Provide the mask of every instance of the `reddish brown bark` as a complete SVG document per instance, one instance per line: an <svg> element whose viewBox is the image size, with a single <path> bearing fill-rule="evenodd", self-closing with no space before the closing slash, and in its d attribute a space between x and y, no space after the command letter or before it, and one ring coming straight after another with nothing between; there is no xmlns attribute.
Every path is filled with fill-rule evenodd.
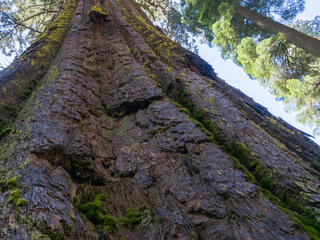
<svg viewBox="0 0 320 240"><path fill-rule="evenodd" d="M308 239L308 234L270 199L258 181L248 174L230 149L237 142L242 142L248 149L250 160L258 159L263 169L272 173L277 188L275 194L286 193L313 209L318 210L319 174L314 157L320 155L319 147L294 128L274 117L265 109L237 90L229 86L216 76L211 66L196 55L182 48L154 27L133 1L125 0L110 0L100 1L100 5L108 17L96 15L94 21L89 14L94 2L80 0L74 12L70 27L57 52L29 99L23 103L17 117L9 117L12 121L12 131L0 139L1 169L5 169L1 179L6 181L0 195L0 238L17 239L29 239L33 236L66 239L142 239ZM77 203L92 202L97 194L104 194L103 208L119 222L119 230L115 232L108 231L93 222L78 210ZM21 193L20 197L28 200L27 206L19 207L7 201L12 191L7 185L7 179L18 176L17 188ZM137 211L143 205L141 222L129 227L120 224L128 207ZM16 75L13 69L8 81L1 74L0 83L12 85ZM213 126L220 127L220 133L216 132Z"/></svg>

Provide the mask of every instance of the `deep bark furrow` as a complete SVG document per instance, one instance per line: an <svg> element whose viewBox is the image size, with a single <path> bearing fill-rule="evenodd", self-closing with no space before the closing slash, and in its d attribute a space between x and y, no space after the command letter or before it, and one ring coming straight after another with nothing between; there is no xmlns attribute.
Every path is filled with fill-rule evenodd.
<svg viewBox="0 0 320 240"><path fill-rule="evenodd" d="M235 105L222 94L213 89L208 88L212 80L204 81L196 74L188 69L179 69L178 73L168 74L164 77L163 74L167 69L165 65L156 60L152 56L152 52L146 45L142 46L144 42L138 40L136 35L132 33L132 30L128 29L124 35L131 35L132 40L136 39L135 44L131 45L131 49L140 49L140 54L136 53L137 57L144 61L156 63L148 65L152 73L156 74L159 80L164 87L170 83L175 84L175 78L179 78L179 91L185 91L189 93L184 97L191 97L191 100L201 109L206 109L206 118L218 125L222 131L220 134L224 135L224 140L230 147L235 140L244 143L252 152L252 154L258 156L258 160L266 169L271 169L270 173L276 174L277 178L271 177L275 184L279 184L278 190L272 191L282 199L285 194L289 194L295 199L311 207L314 207L316 212L319 212L317 200L319 196L319 173L315 171L305 164L303 160L297 160L297 155L291 153L276 139L271 138L255 124L248 122L247 117L242 114L236 105ZM135 18L127 19L138 32L140 28L136 26ZM154 33L150 30L148 35L145 31L141 33L146 40ZM152 43L147 42L154 51L158 51ZM187 100L180 99L182 102ZM169 60L163 59L167 62ZM291 179L288 179L289 175Z"/></svg>
<svg viewBox="0 0 320 240"><path fill-rule="evenodd" d="M309 198L309 205L314 206L314 202L317 201L320 186L319 183L319 173L313 170L301 160L296 160L298 156L289 152L279 141L269 136L255 124L249 122L237 106L225 97L223 93L209 87L212 80L203 80L198 75L186 68L172 71L172 73L166 73L165 78L163 72L167 72L167 66L158 60L155 60L151 50L142 40L140 36L135 34L130 29L124 30L124 35L131 36L131 41L135 42L130 49L137 49L144 57L140 57L141 61L154 63L149 65L152 72L156 75L164 88L168 84L176 82L176 78L180 79L179 91L186 91L191 95L192 101L196 103L200 109L206 109L206 117L210 120L218 125L222 131L220 134L224 135L224 139L230 146L233 141L238 141L244 143L252 152L258 156L264 167L268 168L277 175L280 185L290 192L296 192L296 197L302 200L305 197ZM148 38L152 34L157 34L150 31L149 34L144 31L144 38ZM127 22L135 24L139 21L132 18ZM149 43L150 47L155 51L155 47ZM301 191L308 195L300 196ZM127 24L123 24L121 28L126 28ZM289 173L292 180L288 180ZM305 178L309 179L306 184ZM171 58L170 54L167 58ZM135 29L140 29L136 26Z"/></svg>

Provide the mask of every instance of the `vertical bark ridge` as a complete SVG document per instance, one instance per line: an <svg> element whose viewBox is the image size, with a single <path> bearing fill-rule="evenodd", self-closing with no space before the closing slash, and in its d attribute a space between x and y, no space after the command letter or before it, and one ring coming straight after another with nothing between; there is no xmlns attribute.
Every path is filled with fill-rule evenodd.
<svg viewBox="0 0 320 240"><path fill-rule="evenodd" d="M35 43L8 67L0 73L0 100L1 98L0 107L0 121L7 123L15 117L17 112L25 100L31 95L32 91L44 75L48 69L52 60L53 60L57 53L60 45L69 28L73 13L78 0L72 0L67 3L64 8L58 16L47 29L38 39Z"/></svg>
<svg viewBox="0 0 320 240"><path fill-rule="evenodd" d="M219 92L222 84L212 84L212 80L208 79L204 79L200 80L199 76L193 68L183 69L181 62L187 53L174 56L172 63L172 53L166 53L162 56L157 47L157 40L161 39L161 42L166 41L159 33L158 38L153 36L157 34L156 29L148 28L149 32L140 27L145 23L127 11L128 7L122 7L123 13L128 17L127 21L135 30L139 32L151 48L149 49L135 34L131 34L131 42L135 42L130 49L138 49L136 55L142 62L154 62L149 65L151 72L155 74L163 87L164 88L172 88L167 91L170 97L178 101L184 106L188 108L195 118L200 118L206 127L208 120L218 126L221 130L219 135L224 135L223 142L229 152L233 153L234 144L243 143L238 145L250 150L253 156L246 156L247 158L251 157L252 164L256 164L261 163L263 168L267 169L269 180L263 176L260 183L265 184L268 190L277 195L280 199L284 201L282 204L287 204L286 193L294 199L300 202L302 207L305 204L314 209L314 214L319 214L317 199L319 195L319 172L311 168L305 163L303 158L298 160L299 157L294 153L290 152L279 140L268 135L260 126L253 122L248 121L246 111L244 115L240 108L230 99L226 102L225 93ZM153 53L157 53L161 60L173 67L173 73L168 73L168 66L154 59ZM317 155L320 149L310 142L312 141L307 141L316 152ZM307 162L318 164L316 159L307 159ZM272 122L276 121L271 117L266 116L267 121ZM130 35L131 30L123 30L126 35ZM210 87L216 85L220 85L220 89L214 89ZM175 44L169 41L168 46L173 46L177 48ZM253 174L259 178L260 173ZM291 131L284 128L283 131ZM295 206L291 209L296 211ZM269 181L274 181L271 185ZM246 165L247 168L253 167ZM125 2L122 6L126 6ZM219 79L215 79L219 83ZM291 135L295 135L294 131ZM302 134L297 131L297 134ZM201 116L194 116L198 114Z"/></svg>
<svg viewBox="0 0 320 240"><path fill-rule="evenodd" d="M182 48L177 44L169 39L156 29L149 26L149 31L139 31L145 40L152 49L155 54L165 63L169 63L169 61L175 57L170 51L177 52L180 56L172 60L173 64L168 64L172 69L181 67L179 66L189 67L195 72L212 79L209 84L223 92L237 107L253 121L274 138L277 139L291 151L295 152L302 159L309 163L319 171L320 169L319 163L320 149L313 141L309 139L307 134L291 126L282 120L273 116L267 109L253 101L238 90L228 85L216 76L211 66L196 55ZM135 29L144 25L143 20L139 19L132 19L131 23L136 25ZM162 44L166 45L167 51L162 51L158 44ZM165 86L169 82L164 82L163 86ZM278 131L280 127L282 131Z"/></svg>
<svg viewBox="0 0 320 240"><path fill-rule="evenodd" d="M86 140L77 135L77 131L83 131L77 123L83 118L92 116L85 110L87 105L91 112L98 112L99 101L94 84L90 84L90 77L87 65L83 60L88 54L86 47L91 38L88 13L90 9L83 0L77 5L70 30L61 47L58 56L50 65L49 69L32 96L27 102L19 114L17 119L13 125L14 130L1 143L1 169L8 170L3 174L2 179L8 179L16 176L19 180L15 190L19 190L23 199L27 199L29 204L26 208L20 209L13 204L9 204L7 200L12 191L5 188L1 194L1 223L0 238L5 239L62 239L66 237L73 239L97 239L97 234L91 230L95 227L87 220L82 220L72 201L72 195L75 190L73 181L79 182L85 181L93 170L88 167L91 157L87 152L87 148L78 142ZM79 177L78 172L85 168L87 172ZM83 111L76 112L73 106L82 107ZM68 140L72 142L69 149L65 149ZM89 118L83 122L83 126L88 126ZM99 182L99 179L92 178L91 182ZM88 94L88 98L84 94Z"/></svg>

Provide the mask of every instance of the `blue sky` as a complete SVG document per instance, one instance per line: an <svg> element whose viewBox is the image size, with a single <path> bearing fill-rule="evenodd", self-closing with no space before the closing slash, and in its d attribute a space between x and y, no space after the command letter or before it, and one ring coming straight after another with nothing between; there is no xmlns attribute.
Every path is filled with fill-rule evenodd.
<svg viewBox="0 0 320 240"><path fill-rule="evenodd" d="M302 130L310 134L313 132L310 127L303 125L299 123L295 120L296 117L296 113L289 113L285 112L283 102L275 101L275 97L269 93L267 89L261 86L258 81L250 80L241 68L233 63L229 60L226 61L221 58L219 51L215 48L210 48L206 45L202 44L199 44L199 55L211 64L220 78L224 79L228 83L233 86L239 89L259 103L266 107L271 113L278 117L280 117L289 123L297 128ZM304 12L298 15L297 19L313 19L316 15L320 15L320 0L306 0L305 8ZM12 59L9 58L5 58L0 52L0 64L8 65ZM320 135L313 140L320 145Z"/></svg>
<svg viewBox="0 0 320 240"><path fill-rule="evenodd" d="M249 79L245 72L242 69L242 68L236 65L230 60L225 61L221 57L219 52L217 48L210 48L204 44L199 44L199 55L213 66L214 69L218 76L223 79L229 84L239 89L247 95L252 98L257 102L264 106L274 115L281 118L289 123L295 127L307 133L312 134L312 129L308 126L302 125L296 121L296 113L289 113L285 112L283 103L275 100L275 96L271 95L266 88L262 87L258 81ZM315 16L320 15L320 0L306 0L305 11L298 15L297 19L313 19ZM313 141L317 142L320 146L320 136L317 136Z"/></svg>

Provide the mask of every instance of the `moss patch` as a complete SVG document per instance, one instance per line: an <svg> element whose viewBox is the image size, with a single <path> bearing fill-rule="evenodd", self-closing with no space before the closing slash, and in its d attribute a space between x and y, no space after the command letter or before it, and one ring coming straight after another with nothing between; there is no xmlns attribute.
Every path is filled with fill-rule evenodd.
<svg viewBox="0 0 320 240"><path fill-rule="evenodd" d="M18 181L19 177L17 176L15 176L7 180L7 185L9 189L12 188L18 187L17 186Z"/></svg>
<svg viewBox="0 0 320 240"><path fill-rule="evenodd" d="M18 198L16 202L16 207L17 207L21 208L27 206L28 202L29 201L23 198Z"/></svg>
<svg viewBox="0 0 320 240"><path fill-rule="evenodd" d="M6 123L4 121L0 119L0 132L2 132L2 130L6 127Z"/></svg>
<svg viewBox="0 0 320 240"><path fill-rule="evenodd" d="M94 5L90 10L89 14L91 15L100 16L107 16L107 13L104 11L103 10L101 7L102 6Z"/></svg>
<svg viewBox="0 0 320 240"><path fill-rule="evenodd" d="M275 176L268 170L262 167L260 162L259 160L254 158L251 154L247 147L242 143L234 141L231 146L231 148L228 148L229 152L233 156L237 158L240 162L255 178L257 183L264 188L265 188L271 191L271 192L275 192L279 187Z"/></svg>
<svg viewBox="0 0 320 240"><path fill-rule="evenodd" d="M296 199L290 196L284 191L281 188L277 182L276 177L268 170L262 167L259 160L255 159L251 156L250 152L244 144L239 142L233 142L230 152L239 160L241 165L251 174L251 178L254 177L254 183L258 185L260 188L271 201L280 207L280 209L287 213L311 236L316 239L320 239L320 225L316 218L316 214L311 209L307 208Z"/></svg>
<svg viewBox="0 0 320 240"><path fill-rule="evenodd" d="M3 107L8 113L11 117L16 117L18 112L18 109L16 107L12 106L9 106L7 105Z"/></svg>
<svg viewBox="0 0 320 240"><path fill-rule="evenodd" d="M46 58L55 56L58 49L68 29L69 24L71 19L73 15L73 12L77 4L78 0L70 0L66 5L63 10L47 29L39 38L38 40L44 40L41 48L37 50L37 54L38 60L32 60L32 65L39 64L47 65L51 62L42 60Z"/></svg>
<svg viewBox="0 0 320 240"><path fill-rule="evenodd" d="M15 176L9 179L2 179L0 182L0 191L5 191L9 189L13 189L17 187L18 183L19 176Z"/></svg>
<svg viewBox="0 0 320 240"><path fill-rule="evenodd" d="M9 204L13 204L15 205L21 194L20 190L18 189L14 189L10 194L8 199L7 202Z"/></svg>
<svg viewBox="0 0 320 240"><path fill-rule="evenodd" d="M146 42L156 54L156 55L160 57L162 61L174 68L178 67L174 63L178 61L184 60L184 57L179 54L176 50L179 49L179 45L164 34L149 24L145 19L134 12L133 11L129 12L125 6L121 6L121 2L117 1L124 16L124 18L138 33L142 35Z"/></svg>
<svg viewBox="0 0 320 240"><path fill-rule="evenodd" d="M224 139L218 126L207 119L204 111L194 104L188 91L184 89L181 83L181 79L177 82L167 84L164 88L167 95L172 99L174 99L173 103L189 115L192 121L209 136L213 136L210 138L227 153L228 153L233 160L237 168L243 171L248 180L257 185L264 192L266 196L282 210L286 213L290 215L292 219L296 221L309 235L315 239L320 239L320 224L316 217L314 211L306 207L297 199L286 192L278 183L275 175L270 170L265 168L261 165L260 161L243 143L235 141L229 143Z"/></svg>
<svg viewBox="0 0 320 240"><path fill-rule="evenodd" d="M140 224L142 220L143 219L142 214L139 210L139 212L136 212L132 209L127 207L125 217L122 217L121 220L120 219L122 225L127 227L129 228L133 228L135 226Z"/></svg>
<svg viewBox="0 0 320 240"><path fill-rule="evenodd" d="M167 84L167 85L164 90L166 93L170 98L174 99L174 104L178 103L181 107L178 108L188 109L187 110L189 114L188 115L192 117L193 122L199 127L208 135L212 138L214 138L214 141L219 144L217 145L222 145L223 143L223 139L221 138L219 133L220 131L219 127L215 124L209 121L205 118L205 112L192 102L190 94L187 90L185 90L176 84L171 82L172 83Z"/></svg>
<svg viewBox="0 0 320 240"><path fill-rule="evenodd" d="M4 137L12 131L11 124L9 124L7 125L0 130L0 139Z"/></svg>
<svg viewBox="0 0 320 240"><path fill-rule="evenodd" d="M22 91L21 95L21 99L24 101L28 99L31 95L33 91L37 84L38 83L34 80L33 80L28 84L27 88Z"/></svg>
<svg viewBox="0 0 320 240"><path fill-rule="evenodd" d="M107 214L107 210L102 206L102 201L105 201L105 196L101 194L98 194L95 199L95 200L91 202L87 202L83 204L78 204L76 205L80 212L81 212L92 222L97 225L103 226L107 231L113 233L117 232L118 228L117 220L112 216L109 214Z"/></svg>

